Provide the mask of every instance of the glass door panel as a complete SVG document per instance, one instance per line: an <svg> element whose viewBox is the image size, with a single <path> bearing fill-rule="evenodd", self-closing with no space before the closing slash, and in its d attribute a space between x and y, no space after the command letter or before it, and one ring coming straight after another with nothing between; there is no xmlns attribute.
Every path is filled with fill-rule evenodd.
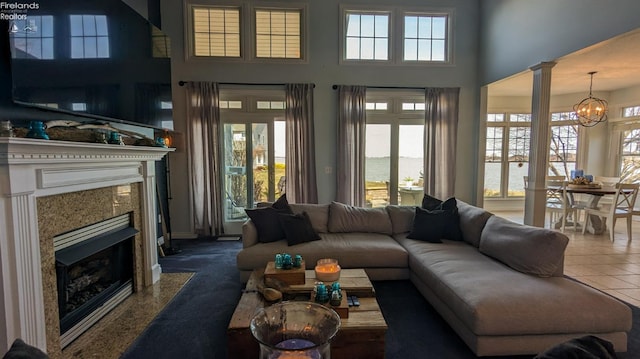
<svg viewBox="0 0 640 359"><path fill-rule="evenodd" d="M390 203L389 190L390 192L391 158L391 146L390 142L391 136L391 126L387 124L366 124L365 155L365 189L366 205L370 207L380 207Z"/></svg>
<svg viewBox="0 0 640 359"><path fill-rule="evenodd" d="M246 214L244 210L248 205L247 168L248 164L247 157L247 127L243 124L224 124L224 171L223 186L224 190L223 197L225 201L224 207L225 221L242 220L246 219Z"/></svg>
<svg viewBox="0 0 640 359"><path fill-rule="evenodd" d="M399 125L398 158L398 204L403 205L421 205L424 194L423 168L424 166L424 125Z"/></svg>

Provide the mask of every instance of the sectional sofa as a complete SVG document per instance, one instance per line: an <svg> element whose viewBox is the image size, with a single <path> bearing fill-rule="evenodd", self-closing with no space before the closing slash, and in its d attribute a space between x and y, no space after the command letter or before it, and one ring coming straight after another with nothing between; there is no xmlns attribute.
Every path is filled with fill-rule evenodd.
<svg viewBox="0 0 640 359"><path fill-rule="evenodd" d="M289 204L293 213L304 213L320 239L289 246L286 239L262 243L256 226L249 220L243 226L243 249L237 254L237 265L245 282L253 269L262 268L280 252L300 254L305 258L307 269L312 269L318 258L335 257L343 268L364 268L372 280L409 279L477 356L535 354L553 345L578 337L591 334L612 342L617 352L625 352L627 348L627 332L631 329L632 317L630 308L619 300L563 275L564 251L569 239L560 232L517 224L457 199L457 214L461 235L457 240L443 239L438 243L408 238L415 230L418 213L414 206L389 206L382 208L359 208L334 202L330 204Z"/></svg>

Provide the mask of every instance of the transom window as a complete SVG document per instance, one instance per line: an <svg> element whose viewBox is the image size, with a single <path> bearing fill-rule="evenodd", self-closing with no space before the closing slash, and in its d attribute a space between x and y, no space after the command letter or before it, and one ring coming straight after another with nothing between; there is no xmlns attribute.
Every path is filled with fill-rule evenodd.
<svg viewBox="0 0 640 359"><path fill-rule="evenodd" d="M345 58L349 60L389 60L389 27L390 23L389 19L390 15L387 13L378 14L374 13L358 13L350 12L346 14L346 39Z"/></svg>
<svg viewBox="0 0 640 359"><path fill-rule="evenodd" d="M445 61L446 59L447 16L413 15L405 15L404 20L404 61Z"/></svg>
<svg viewBox="0 0 640 359"><path fill-rule="evenodd" d="M10 34L11 40L18 51L12 54L12 58L47 59L54 59L54 41L53 16L34 16L30 15L24 20L14 20L10 29Z"/></svg>
<svg viewBox="0 0 640 359"><path fill-rule="evenodd" d="M71 56L71 58L110 58L109 43L109 33L106 15L70 15Z"/></svg>
<svg viewBox="0 0 640 359"><path fill-rule="evenodd" d="M385 111L388 109L388 103L386 102L366 102L366 110L370 110Z"/></svg>
<svg viewBox="0 0 640 359"><path fill-rule="evenodd" d="M255 34L256 58L290 58L297 59L301 58L301 9L289 10L257 9L255 12Z"/></svg>
<svg viewBox="0 0 640 359"><path fill-rule="evenodd" d="M640 106L631 106L629 107L624 107L623 110L623 117L635 117L640 116Z"/></svg>
<svg viewBox="0 0 640 359"><path fill-rule="evenodd" d="M224 7L193 7L193 32L194 52L195 56L236 57L240 57L241 53L240 28L240 8Z"/></svg>

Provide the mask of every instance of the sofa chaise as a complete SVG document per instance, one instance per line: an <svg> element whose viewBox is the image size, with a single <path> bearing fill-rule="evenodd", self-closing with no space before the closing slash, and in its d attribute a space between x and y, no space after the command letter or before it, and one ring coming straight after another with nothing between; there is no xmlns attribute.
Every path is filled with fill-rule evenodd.
<svg viewBox="0 0 640 359"><path fill-rule="evenodd" d="M617 299L563 275L564 251L569 240L564 234L552 230L517 224L456 199L456 216L461 234L457 240L444 239L433 242L412 238L420 212L415 207L390 205L384 208L360 208L334 202L330 204L289 204L293 213L304 214L320 239L289 246L286 239L262 243L257 228L250 219L243 226L243 249L237 254L237 265L245 282L254 269L263 268L278 252L300 254L305 258L307 269L312 269L319 258L337 258L342 268L364 268L372 280L409 279L477 356L535 354L552 346L577 337L594 335L611 342L619 353L627 350L627 333L632 327L631 309Z"/></svg>

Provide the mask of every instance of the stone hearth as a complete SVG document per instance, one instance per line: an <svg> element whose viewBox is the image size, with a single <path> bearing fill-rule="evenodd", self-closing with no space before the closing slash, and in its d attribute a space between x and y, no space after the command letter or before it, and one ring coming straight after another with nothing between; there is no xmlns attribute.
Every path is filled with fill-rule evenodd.
<svg viewBox="0 0 640 359"><path fill-rule="evenodd" d="M55 260L52 239L57 234L127 212L134 212L134 226L140 231L135 240L134 288L139 290L158 281L161 269L157 259L155 189L155 161L161 159L170 149L150 147L122 146L15 138L0 138L0 275L2 282L0 289L0 353L5 352L16 337L47 351L54 358L60 356L58 311L53 309L56 294L55 277L51 272Z"/></svg>

